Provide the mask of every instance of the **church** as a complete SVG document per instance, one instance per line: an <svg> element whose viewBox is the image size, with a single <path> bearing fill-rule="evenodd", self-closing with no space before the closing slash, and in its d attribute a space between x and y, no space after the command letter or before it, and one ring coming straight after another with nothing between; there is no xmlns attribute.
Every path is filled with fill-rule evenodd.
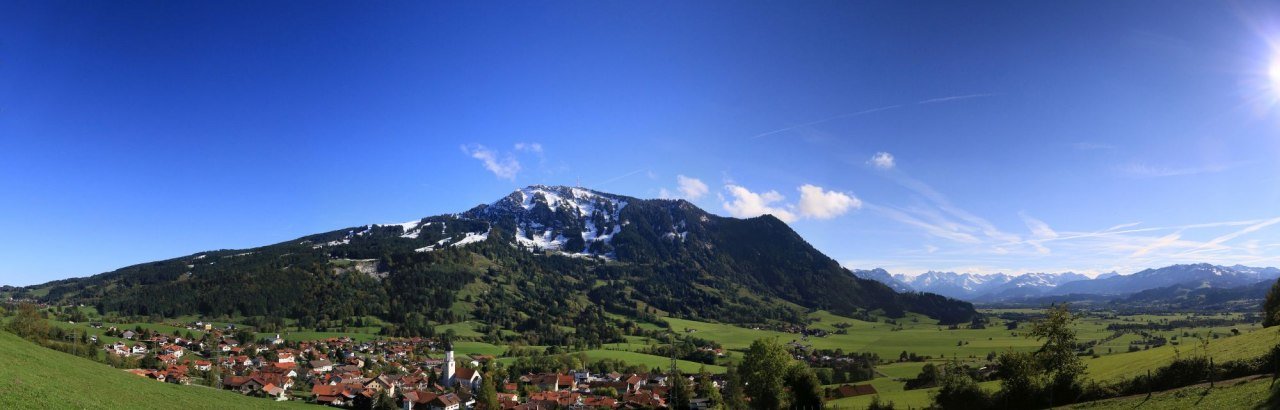
<svg viewBox="0 0 1280 410"><path fill-rule="evenodd" d="M467 367L457 368L454 353L451 341L446 341L444 348L446 352L444 368L444 372L441 378L442 384L448 387L466 387L471 390L479 390L482 381L482 377L479 371Z"/></svg>

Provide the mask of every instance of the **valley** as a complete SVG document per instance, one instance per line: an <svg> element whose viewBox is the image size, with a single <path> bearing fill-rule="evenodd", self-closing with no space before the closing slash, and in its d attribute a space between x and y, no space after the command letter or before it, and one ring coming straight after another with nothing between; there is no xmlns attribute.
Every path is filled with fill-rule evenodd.
<svg viewBox="0 0 1280 410"><path fill-rule="evenodd" d="M827 390L846 384L872 385L877 394L844 398L828 398L827 408L863 409L875 399L916 408L928 407L938 387L905 390L904 383L917 377L926 365L941 366L959 364L976 368L994 365L993 356L1010 351L1032 352L1041 344L1025 335L1026 325L1044 312L1039 309L980 309L987 321L981 325L948 326L918 314L896 319L881 317L875 322L847 318L824 311L810 312L805 334L779 330L758 329L696 320L664 317L643 327L675 335L678 341L697 339L714 342L725 354L704 362L677 360L679 370L693 375L704 369L714 374L724 373L726 365L740 365L744 353L755 339L777 339L799 352L835 351L875 355L874 378L833 384L828 374L819 372ZM1256 316L1233 313L1208 314L1121 314L1105 311L1081 311L1073 329L1086 349L1081 350L1090 380L1115 381L1139 376L1168 364L1177 357L1204 356L1223 362L1261 357L1280 342L1280 332L1261 328ZM248 329L243 318L217 318L206 322L194 316L159 322L103 322L99 312L82 308L85 322L69 323L67 315L50 308L47 324L70 332L97 336L103 345L127 340L102 334L103 328L142 329L161 334L189 335L197 340L224 332L199 330L192 325L197 322ZM646 352L654 347L671 346L663 337L627 336L625 342L603 344L600 348L583 350L558 349L553 353L544 346L533 346L535 355L547 354L581 358L583 366L603 361L638 366L645 369L667 369L671 358ZM480 322L469 322L435 326L435 332L453 339L453 348L461 358L490 358L501 366L511 366L529 353L529 346L486 343ZM376 323L362 328L323 332L287 325L276 331L287 342L313 342L338 338L356 343L373 343L390 340ZM1000 380L980 381L979 386L992 392L999 390ZM443 351L429 348L421 358L443 358ZM259 340L272 340L277 334L258 332L252 335ZM191 356L175 362L192 366L199 357ZM1159 330L1134 330L1139 324ZM297 398L306 401L307 394L299 394ZM1106 408L1099 404L1083 408ZM1184 324L1165 328L1166 323ZM1009 330L1012 321L1020 324Z"/></svg>
<svg viewBox="0 0 1280 410"><path fill-rule="evenodd" d="M644 200L570 187L531 186L462 213L429 217L407 223L353 227L253 249L211 251L128 267L94 276L0 290L7 328L46 346L154 378L294 401L362 408L441 400L505 407L570 402L648 407L671 405L678 384L668 377L678 371L696 386L718 385L725 395L759 364L762 352L773 350L788 367L789 392L768 393L803 401L796 388L829 408L862 408L882 404L919 408L937 405L954 377L964 377L974 394L997 397L1006 386L1008 359L1041 355L1047 343L1036 328L1066 311L1071 355L1079 358L1084 393L1104 400L1133 389L1149 371L1164 374L1169 366L1212 359L1221 364L1205 367L1241 376L1270 370L1263 357L1280 343L1280 332L1264 328L1263 299L1279 270L1182 264L1125 275L1030 274L1021 277L931 273L906 281L883 270L849 271L820 253L775 218L736 219L713 216L683 201ZM1216 370L1202 372L1164 383L1171 388L1214 377ZM1058 288L1114 289L1106 294L1055 293ZM454 366L472 375L455 381ZM573 375L575 387L555 381Z"/></svg>

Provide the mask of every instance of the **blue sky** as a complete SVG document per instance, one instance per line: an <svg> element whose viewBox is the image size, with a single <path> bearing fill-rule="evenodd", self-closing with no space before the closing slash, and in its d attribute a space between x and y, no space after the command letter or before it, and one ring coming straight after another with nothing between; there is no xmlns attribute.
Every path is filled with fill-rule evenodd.
<svg viewBox="0 0 1280 410"><path fill-rule="evenodd" d="M721 216L780 215L819 249L853 269L879 267L910 274L931 270L1022 273L1030 271L1127 272L1186 261L1280 266L1280 28L1280 9L1262 3L1038 2L584 2L449 4L441 2L311 3L299 8L285 2L98 2L16 1L0 6L0 284L32 284L212 249L252 247L348 226L394 222L467 209L529 184L569 184L640 197L681 196Z"/></svg>

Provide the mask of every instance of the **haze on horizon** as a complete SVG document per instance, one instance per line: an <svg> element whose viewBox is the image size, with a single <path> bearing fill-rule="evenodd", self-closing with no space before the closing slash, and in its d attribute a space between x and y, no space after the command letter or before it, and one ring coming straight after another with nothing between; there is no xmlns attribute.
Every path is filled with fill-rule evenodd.
<svg viewBox="0 0 1280 410"><path fill-rule="evenodd" d="M215 249L255 247L338 228L459 212L531 184L572 185L643 198L684 198L712 213L738 217L777 215L817 248L849 267L913 274L926 271L1127 273L1179 263L1280 266L1280 6L1264 2L1151 4L1100 1L1045 4L1037 2L801 4L712 2L488 4L398 3L392 6L319 3L300 11L283 4L71 3L20 1L0 4L0 179L0 284L28 285Z"/></svg>

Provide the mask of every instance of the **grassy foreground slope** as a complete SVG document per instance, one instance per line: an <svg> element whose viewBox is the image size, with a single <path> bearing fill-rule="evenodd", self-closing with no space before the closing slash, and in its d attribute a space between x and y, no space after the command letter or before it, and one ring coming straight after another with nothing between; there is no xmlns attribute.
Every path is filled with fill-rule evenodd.
<svg viewBox="0 0 1280 410"><path fill-rule="evenodd" d="M1182 338L1186 343L1179 346L1168 345L1143 351L1105 356L1097 359L1085 359L1088 369L1088 375L1096 380L1107 381L1143 375L1149 370L1153 371L1172 362L1176 356L1188 357L1207 354L1219 363L1240 359L1251 359L1265 354L1280 342L1280 333L1273 328L1256 330L1232 337L1211 340L1206 351L1192 338Z"/></svg>
<svg viewBox="0 0 1280 410"><path fill-rule="evenodd" d="M1254 378L1226 383L1219 383L1212 390L1206 385L1200 385L1156 393L1149 399L1144 395L1105 400L1074 405L1072 409L1111 410L1130 410L1134 409L1151 410L1179 410L1196 408L1213 409L1235 409L1244 410L1269 408L1264 403L1270 395L1271 378L1267 376L1259 376Z"/></svg>
<svg viewBox="0 0 1280 410"><path fill-rule="evenodd" d="M317 408L300 402L276 402L266 399L246 397L238 394L199 386L185 386L163 383L141 377L92 361L48 349L22 339L11 333L0 331L0 387L0 408L120 408L172 408L176 406L193 409Z"/></svg>

